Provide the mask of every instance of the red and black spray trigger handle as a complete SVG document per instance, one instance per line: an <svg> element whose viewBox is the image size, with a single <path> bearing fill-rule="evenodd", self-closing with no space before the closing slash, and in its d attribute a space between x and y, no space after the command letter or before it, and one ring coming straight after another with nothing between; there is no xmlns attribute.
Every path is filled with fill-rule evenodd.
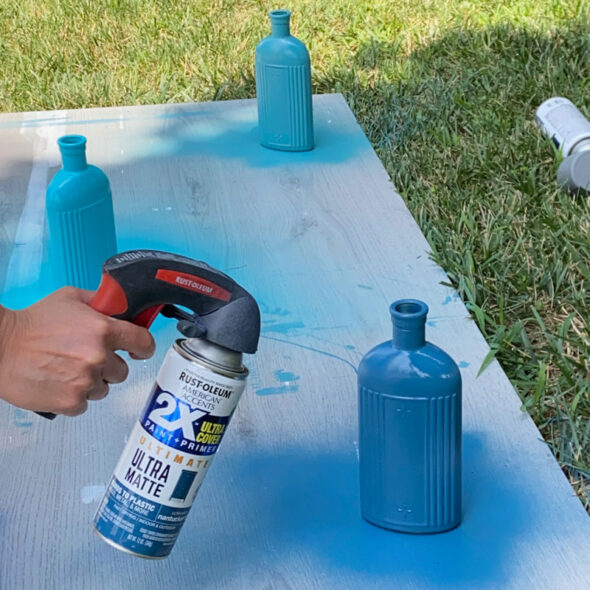
<svg viewBox="0 0 590 590"><path fill-rule="evenodd" d="M115 255L104 263L101 283L88 305L103 314L129 321L148 328L160 312L167 317L178 318L178 329L187 338L204 338L213 343L237 352L254 353L257 348L260 331L260 313L255 298L228 276L205 263L172 253L152 250L132 250ZM53 414L38 412L45 418L54 418Z"/></svg>
<svg viewBox="0 0 590 590"><path fill-rule="evenodd" d="M205 263L172 253L150 250L134 250L115 255L104 263L101 284L89 304L95 309L105 314L149 327L157 315L165 309L167 316L179 319L178 329L187 337L203 337L211 342L237 352L254 353L257 348L260 331L260 314L257 303L249 293L227 275ZM189 309L189 314L179 308Z"/></svg>

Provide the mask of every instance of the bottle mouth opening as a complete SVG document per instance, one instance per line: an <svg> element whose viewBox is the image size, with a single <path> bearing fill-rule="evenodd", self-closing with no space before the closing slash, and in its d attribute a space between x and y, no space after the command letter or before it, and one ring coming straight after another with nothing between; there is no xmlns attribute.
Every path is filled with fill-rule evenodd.
<svg viewBox="0 0 590 590"><path fill-rule="evenodd" d="M282 10L276 10L270 11L270 18L275 22L279 23L284 22L288 20L291 14L289 10L285 10L281 9Z"/></svg>
<svg viewBox="0 0 590 590"><path fill-rule="evenodd" d="M419 317L427 314L428 308L424 302L418 300L408 299L403 299L395 302L391 305L390 310L393 316L394 315L405 318Z"/></svg>
<svg viewBox="0 0 590 590"><path fill-rule="evenodd" d="M419 304L411 302L403 302L395 305L395 311L400 314L405 315L414 315L419 313L422 308Z"/></svg>
<svg viewBox="0 0 590 590"><path fill-rule="evenodd" d="M423 325L429 310L427 304L421 301L414 299L400 299L391 304L390 309L391 316L395 325L401 328L408 328L421 324Z"/></svg>
<svg viewBox="0 0 590 590"><path fill-rule="evenodd" d="M60 148L64 148L68 150L82 149L85 148L86 142L86 138L81 135L68 135L62 137L58 139L58 144Z"/></svg>

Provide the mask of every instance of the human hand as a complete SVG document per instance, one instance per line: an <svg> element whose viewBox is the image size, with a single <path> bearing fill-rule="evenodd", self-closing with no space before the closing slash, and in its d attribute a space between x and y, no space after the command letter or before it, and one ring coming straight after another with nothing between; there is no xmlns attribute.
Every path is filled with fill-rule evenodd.
<svg viewBox="0 0 590 590"><path fill-rule="evenodd" d="M148 359L155 351L155 343L149 330L126 321L111 318L92 309L88 304L94 293L66 286L24 310L11 310L0 307L0 398L14 405L25 409L74 416L85 413L89 400L100 400L108 394L110 384L123 382L128 374L128 366L115 350L127 350L133 358Z"/></svg>

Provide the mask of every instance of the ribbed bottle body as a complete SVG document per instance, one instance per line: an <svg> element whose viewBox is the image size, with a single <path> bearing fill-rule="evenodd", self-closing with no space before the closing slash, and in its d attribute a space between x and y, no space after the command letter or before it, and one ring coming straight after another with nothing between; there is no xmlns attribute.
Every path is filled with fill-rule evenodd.
<svg viewBox="0 0 590 590"><path fill-rule="evenodd" d="M462 487L461 469L462 437L462 389L460 372L452 358L441 349L425 340L425 326L428 307L422 301L406 299L393 303L390 308L393 325L393 338L375 347L365 355L358 368L360 493L362 517L375 525L401 532L434 533L452 529L460 523Z"/></svg>
<svg viewBox="0 0 590 590"><path fill-rule="evenodd" d="M46 198L46 206L49 236L49 254L54 287L69 285L92 290L99 286L104 261L114 255L117 250L113 206L110 186L107 176L97 166L87 165L85 151L87 138L77 135L70 135L59 138L58 143L62 156L63 168L56 173L47 189Z"/></svg>
<svg viewBox="0 0 590 590"><path fill-rule="evenodd" d="M287 151L305 151L313 148L313 133L311 83L309 65L284 65L266 64L261 60L257 65L256 71L259 130L261 144L269 148Z"/></svg>
<svg viewBox="0 0 590 590"><path fill-rule="evenodd" d="M364 518L379 526L405 532L438 532L456 527L461 519L461 396L460 391L452 394L432 397L405 397L372 390L360 385L359 392L361 512Z"/></svg>
<svg viewBox="0 0 590 590"><path fill-rule="evenodd" d="M259 137L262 145L269 148L286 151L306 151L314 148L311 75L310 56L304 44L289 33L289 11L271 11L272 35L262 40L256 48L255 62L258 111Z"/></svg>
<svg viewBox="0 0 590 590"><path fill-rule="evenodd" d="M99 285L103 262L116 253L116 240L114 226L112 201L108 198L103 198L84 206L60 210L53 210L49 216L50 238L50 259L53 269L56 269L56 277L61 285L71 285L86 289L96 289Z"/></svg>

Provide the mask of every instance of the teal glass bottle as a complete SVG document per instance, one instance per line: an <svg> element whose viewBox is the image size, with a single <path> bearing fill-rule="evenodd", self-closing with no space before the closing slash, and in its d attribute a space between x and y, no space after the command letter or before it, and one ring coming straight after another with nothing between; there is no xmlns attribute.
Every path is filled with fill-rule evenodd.
<svg viewBox="0 0 590 590"><path fill-rule="evenodd" d="M255 57L256 81L259 133L261 145L268 148L287 151L306 151L314 148L311 77L310 58L308 50L302 42L290 34L290 10L275 10L270 12L271 34L257 45Z"/></svg>
<svg viewBox="0 0 590 590"><path fill-rule="evenodd" d="M360 364L358 372L360 488L362 517L373 524L396 531L414 533L433 533L455 528L461 521L461 446L462 439L461 412L461 377L457 365L444 351L425 340L425 325L428 308L424 302L412 299L395 301L390 308L393 325L393 339L382 343L367 353Z"/></svg>
<svg viewBox="0 0 590 590"><path fill-rule="evenodd" d="M58 144L62 158L62 169L58 171L49 184L46 194L46 204L49 239L49 258L56 287L70 285L86 289L96 289L99 285L103 262L117 252L112 196L109 182L105 173L95 166L89 165L86 159L86 137L79 135L68 135L60 138Z"/></svg>

